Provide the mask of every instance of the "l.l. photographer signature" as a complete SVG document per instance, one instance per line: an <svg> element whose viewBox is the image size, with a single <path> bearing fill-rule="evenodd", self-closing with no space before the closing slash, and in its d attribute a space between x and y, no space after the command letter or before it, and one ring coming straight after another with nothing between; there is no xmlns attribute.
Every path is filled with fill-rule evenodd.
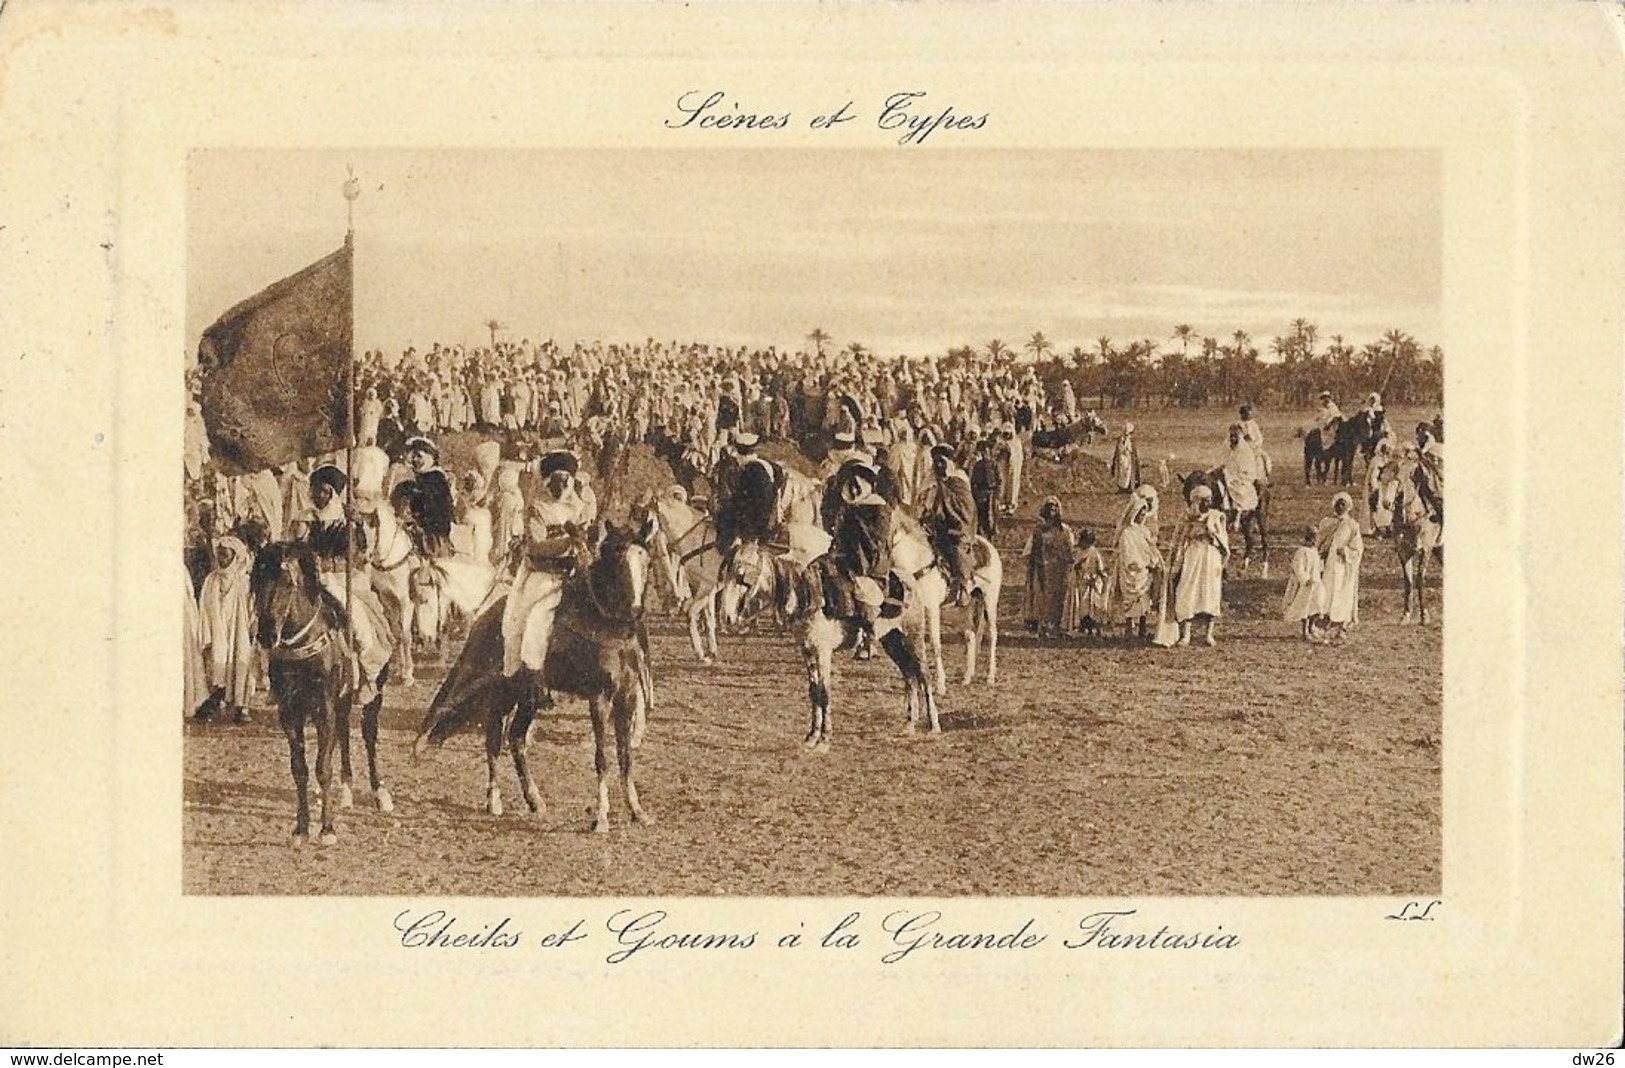
<svg viewBox="0 0 1625 1068"><path fill-rule="evenodd" d="M1407 901L1397 913L1389 914L1385 918L1390 920L1431 921L1435 918L1431 914L1434 908L1443 903L1437 899L1428 902L1424 905L1416 901Z"/></svg>

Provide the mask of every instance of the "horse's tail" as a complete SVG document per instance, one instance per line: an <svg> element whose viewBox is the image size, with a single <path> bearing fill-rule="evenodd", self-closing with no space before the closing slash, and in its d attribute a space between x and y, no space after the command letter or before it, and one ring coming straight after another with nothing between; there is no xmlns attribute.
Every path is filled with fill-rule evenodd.
<svg viewBox="0 0 1625 1068"><path fill-rule="evenodd" d="M503 642L501 622L506 601L505 597L496 601L475 620L461 653L439 688L426 712L413 747L414 756L420 756L431 745L438 746L454 734L479 722L506 702L510 708L515 694L514 682L502 673Z"/></svg>

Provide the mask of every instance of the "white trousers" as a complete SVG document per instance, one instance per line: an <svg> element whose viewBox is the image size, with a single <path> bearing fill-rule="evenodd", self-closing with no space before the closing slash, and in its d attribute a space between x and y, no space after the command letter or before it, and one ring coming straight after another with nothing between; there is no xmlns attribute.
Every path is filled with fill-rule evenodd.
<svg viewBox="0 0 1625 1068"><path fill-rule="evenodd" d="M521 666L532 671L540 671L545 664L551 630L565 585L565 575L550 571L533 570L528 560L521 562L505 604L502 621L504 676L514 676Z"/></svg>

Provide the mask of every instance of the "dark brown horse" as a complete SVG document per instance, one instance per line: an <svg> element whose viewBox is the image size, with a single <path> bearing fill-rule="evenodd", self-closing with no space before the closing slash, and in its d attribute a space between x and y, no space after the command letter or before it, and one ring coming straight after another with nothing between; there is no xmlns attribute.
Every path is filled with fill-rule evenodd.
<svg viewBox="0 0 1625 1068"><path fill-rule="evenodd" d="M605 734L613 728L619 774L633 821L652 822L639 803L634 777L633 750L640 744L652 693L647 632L643 617L655 524L627 531L610 522L593 562L569 579L555 617L540 679L523 669L514 676L503 676L502 618L506 597L496 600L475 620L461 655L431 703L414 746L415 756L476 721L484 725L487 747L487 810L497 816L503 812L495 767L506 737L526 804L533 813L545 812L545 803L529 770L527 756L530 728L540 708L534 696L540 689L587 699L594 733L598 794L594 832L609 830L609 766Z"/></svg>
<svg viewBox="0 0 1625 1068"><path fill-rule="evenodd" d="M264 546L255 557L250 584L257 622L256 640L268 651L270 686L289 747L291 769L297 793L297 812L293 835L296 846L308 839L309 809L305 729L312 722L316 731L316 775L321 797L320 843L335 844L333 808L349 806L351 794L350 718L355 691L350 640L344 607L320 586L313 552L303 543L285 542ZM378 720L387 665L374 682L378 692L362 709L362 730L367 752L369 781L380 811L393 811L392 799L379 774L377 759ZM332 754L337 744L342 760L341 788L335 795L332 781Z"/></svg>
<svg viewBox="0 0 1625 1068"><path fill-rule="evenodd" d="M1375 430L1370 414L1363 410L1350 417L1335 418L1327 432L1315 427L1304 434L1304 468L1305 486L1316 480L1323 485L1331 477L1336 484L1346 486L1353 485L1354 457L1358 454L1363 455L1368 463L1375 448L1376 437L1380 435L1380 425Z"/></svg>

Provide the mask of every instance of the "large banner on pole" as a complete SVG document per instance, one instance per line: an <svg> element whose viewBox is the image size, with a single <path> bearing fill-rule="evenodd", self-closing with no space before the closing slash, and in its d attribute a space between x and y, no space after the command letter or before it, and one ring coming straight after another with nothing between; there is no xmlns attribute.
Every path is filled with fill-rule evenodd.
<svg viewBox="0 0 1625 1068"><path fill-rule="evenodd" d="M202 334L197 355L202 376L202 414L216 463L228 474L250 473L344 447L350 436L346 394L351 353L353 289L353 245L349 237L339 250L232 307Z"/></svg>

